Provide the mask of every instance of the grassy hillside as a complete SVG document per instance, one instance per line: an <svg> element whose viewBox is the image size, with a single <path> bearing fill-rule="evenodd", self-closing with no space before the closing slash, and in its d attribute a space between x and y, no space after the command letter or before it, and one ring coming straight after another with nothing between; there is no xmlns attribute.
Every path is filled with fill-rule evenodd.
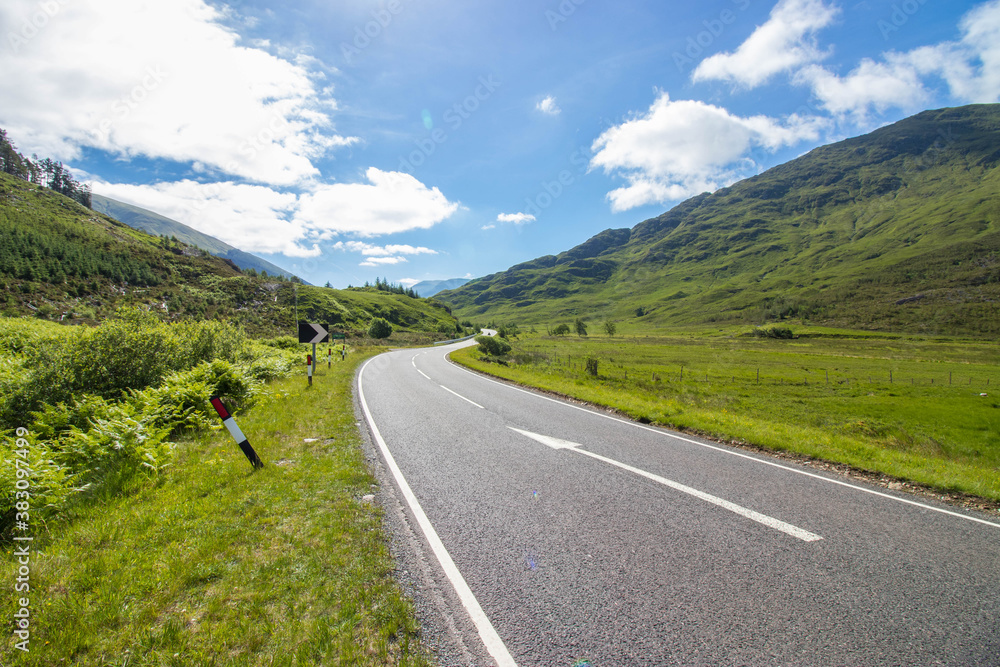
<svg viewBox="0 0 1000 667"><path fill-rule="evenodd" d="M567 252L530 261L439 295L463 317L543 323L566 318L605 319L641 326L714 322L760 322L792 318L865 329L986 335L1000 332L1000 170L1000 105L978 105L925 112L867 135L819 148L797 159L713 193L700 195L630 229L607 230Z"/></svg>
<svg viewBox="0 0 1000 667"><path fill-rule="evenodd" d="M373 290L336 290L302 285L278 278L244 274L235 264L186 243L154 236L84 207L58 193L0 173L0 315L31 316L67 323L97 324L123 305L147 306L165 319L222 319L243 325L252 333L274 335L295 333L295 307L297 295L300 319L335 324L347 331L362 335L374 317L386 318L397 331L434 333L456 329L456 320L441 303Z"/></svg>
<svg viewBox="0 0 1000 667"><path fill-rule="evenodd" d="M207 251L216 256L231 260L241 269L253 269L258 272L266 271L269 276L281 276L292 278L292 274L267 261L229 245L217 239L178 222L142 208L134 206L103 196L94 194L91 199L93 209L130 226L157 236L165 235Z"/></svg>

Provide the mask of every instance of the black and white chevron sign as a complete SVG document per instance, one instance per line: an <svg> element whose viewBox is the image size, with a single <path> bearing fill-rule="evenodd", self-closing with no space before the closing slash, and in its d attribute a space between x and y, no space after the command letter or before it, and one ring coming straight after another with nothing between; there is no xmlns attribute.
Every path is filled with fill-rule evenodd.
<svg viewBox="0 0 1000 667"><path fill-rule="evenodd" d="M299 322L298 327L298 339L300 343L318 343L327 342L329 338L328 331L322 325L311 323Z"/></svg>

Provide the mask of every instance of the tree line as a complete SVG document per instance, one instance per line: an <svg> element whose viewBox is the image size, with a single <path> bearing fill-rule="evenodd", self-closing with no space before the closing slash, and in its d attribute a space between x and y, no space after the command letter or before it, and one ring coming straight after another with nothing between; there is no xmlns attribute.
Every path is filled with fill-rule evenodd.
<svg viewBox="0 0 1000 667"><path fill-rule="evenodd" d="M92 208L92 192L89 184L82 184L74 179L63 164L47 158L41 159L34 153L30 160L18 152L4 129L0 128L0 168L6 173L22 180L49 188L75 200L88 208Z"/></svg>
<svg viewBox="0 0 1000 667"><path fill-rule="evenodd" d="M363 287L355 287L348 285L347 289L352 290L377 291L408 296L415 299L422 298L411 288L407 288L399 284L390 283L387 278L377 278L373 286L367 280ZM327 287L331 286L328 282Z"/></svg>

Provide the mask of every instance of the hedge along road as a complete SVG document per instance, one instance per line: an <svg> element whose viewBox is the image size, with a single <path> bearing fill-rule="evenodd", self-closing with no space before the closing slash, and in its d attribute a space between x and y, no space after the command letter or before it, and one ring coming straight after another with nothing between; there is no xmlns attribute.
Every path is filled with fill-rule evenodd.
<svg viewBox="0 0 1000 667"><path fill-rule="evenodd" d="M531 665L793 664L856 665L911 664L994 665L1000 650L1000 524L995 518L893 493L779 461L627 421L486 378L449 363L445 355L466 343L442 348L392 351L369 360L358 373L359 400L402 508L395 508L433 571L425 578L441 590L437 609L457 639L463 664Z"/></svg>

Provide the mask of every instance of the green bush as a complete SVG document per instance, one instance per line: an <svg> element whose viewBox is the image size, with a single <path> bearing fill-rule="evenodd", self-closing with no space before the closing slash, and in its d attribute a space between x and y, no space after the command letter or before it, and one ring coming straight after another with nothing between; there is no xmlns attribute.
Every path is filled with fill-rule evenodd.
<svg viewBox="0 0 1000 667"><path fill-rule="evenodd" d="M758 327L753 330L752 335L755 337L782 339L793 339L794 335L791 329L783 327L776 327L764 328Z"/></svg>
<svg viewBox="0 0 1000 667"><path fill-rule="evenodd" d="M511 345L497 336L490 336L480 335L475 338L480 352L487 355L497 357L504 356L512 350Z"/></svg>
<svg viewBox="0 0 1000 667"><path fill-rule="evenodd" d="M372 322L367 332L369 337L375 339L384 339L389 337L392 333L393 329L390 323L384 319L380 318L375 318Z"/></svg>
<svg viewBox="0 0 1000 667"><path fill-rule="evenodd" d="M277 353L272 349L255 345L252 349L252 355L250 360L243 363L247 371L255 380L265 382L287 376L300 356L297 349L288 350Z"/></svg>
<svg viewBox="0 0 1000 667"><path fill-rule="evenodd" d="M297 350L299 345L298 339L292 336L282 336L274 338L259 341L261 344L284 350Z"/></svg>
<svg viewBox="0 0 1000 667"><path fill-rule="evenodd" d="M169 373L190 368L206 361L221 359L234 363L252 359L250 342L243 330L230 324L213 321L185 322L169 325L161 322L149 311L123 307L110 319L95 328L64 327L60 336L37 336L23 347L21 381L0 399L0 421L11 427L23 425L28 412L39 409L42 404L65 402L84 393L112 398L156 384ZM0 368L0 388L5 388L4 368ZM8 336L7 341L13 346L20 344L16 337Z"/></svg>

